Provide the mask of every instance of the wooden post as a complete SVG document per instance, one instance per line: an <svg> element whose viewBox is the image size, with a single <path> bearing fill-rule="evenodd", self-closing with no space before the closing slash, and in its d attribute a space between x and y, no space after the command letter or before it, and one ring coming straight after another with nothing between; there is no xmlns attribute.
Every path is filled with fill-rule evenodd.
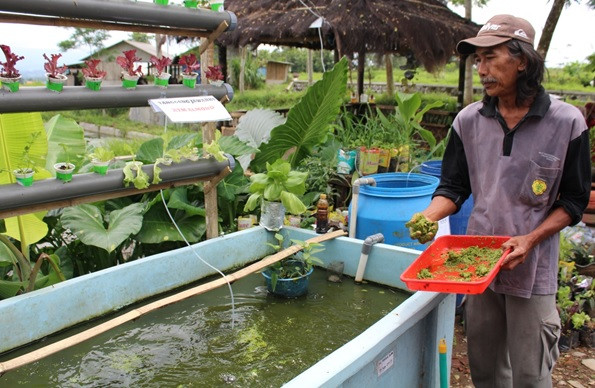
<svg viewBox="0 0 595 388"><path fill-rule="evenodd" d="M242 46L240 50L240 59L241 57L239 80L239 93L243 93L245 89L245 70L246 60L247 50L246 46Z"/></svg>
<svg viewBox="0 0 595 388"><path fill-rule="evenodd" d="M394 86L393 67L392 54L390 53L386 53L385 56L385 64L387 79L386 83L387 87L387 95L389 96L393 96L394 94Z"/></svg>

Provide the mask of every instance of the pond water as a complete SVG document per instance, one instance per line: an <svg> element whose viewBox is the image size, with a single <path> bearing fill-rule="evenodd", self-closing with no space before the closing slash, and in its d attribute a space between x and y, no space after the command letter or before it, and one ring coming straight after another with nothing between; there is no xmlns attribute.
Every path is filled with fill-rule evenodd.
<svg viewBox="0 0 595 388"><path fill-rule="evenodd" d="M315 270L310 281L309 292L306 296L295 299L284 299L268 294L262 274L254 274L233 283L235 306L234 324L232 329L231 300L228 288L223 287L150 313L75 346L0 376L0 386L116 387L213 387L218 386L259 387L279 387L333 351L352 339L409 297L408 293L370 283L357 285L352 278L344 277L342 283L327 283L325 270ZM34 349L30 347L0 357L5 361ZM51 339L57 340L91 327L82 326ZM36 346L47 346L48 339Z"/></svg>

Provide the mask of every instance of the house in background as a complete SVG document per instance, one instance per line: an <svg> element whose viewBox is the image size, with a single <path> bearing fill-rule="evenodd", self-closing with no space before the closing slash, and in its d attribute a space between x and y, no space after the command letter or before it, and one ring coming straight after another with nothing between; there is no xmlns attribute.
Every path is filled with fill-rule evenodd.
<svg viewBox="0 0 595 388"><path fill-rule="evenodd" d="M95 58L102 60L98 68L107 72L107 74L103 81L103 85L121 85L122 68L116 62L116 58L123 55L124 51L135 49L137 57L142 58L136 65L141 65L143 70L143 75L148 75L150 67L150 57L156 54L156 49L153 44L138 42L130 40L122 40L114 45L104 48L82 59L83 62L67 65L70 71L69 78L66 85L81 85L80 78L81 67L85 67L84 60ZM163 56L169 56L165 51ZM167 71L173 74L178 72L173 72Z"/></svg>
<svg viewBox="0 0 595 388"><path fill-rule="evenodd" d="M287 81L288 76L292 63L286 62L277 61L273 61L269 60L266 66L266 84L281 84Z"/></svg>

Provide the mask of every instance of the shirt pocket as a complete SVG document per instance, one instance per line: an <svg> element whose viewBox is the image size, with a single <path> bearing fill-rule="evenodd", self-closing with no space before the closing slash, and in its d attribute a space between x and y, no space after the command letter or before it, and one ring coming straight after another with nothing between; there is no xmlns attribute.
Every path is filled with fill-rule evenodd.
<svg viewBox="0 0 595 388"><path fill-rule="evenodd" d="M541 166L534 161L530 161L529 170L521 186L520 199L524 203L533 206L542 206L547 205L550 201L551 194L557 178L561 172L561 168L553 167L547 167ZM551 202L553 203L553 198Z"/></svg>

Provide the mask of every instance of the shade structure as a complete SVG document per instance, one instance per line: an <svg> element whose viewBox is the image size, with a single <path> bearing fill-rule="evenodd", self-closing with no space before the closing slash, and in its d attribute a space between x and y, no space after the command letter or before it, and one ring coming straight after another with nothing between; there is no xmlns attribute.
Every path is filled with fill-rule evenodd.
<svg viewBox="0 0 595 388"><path fill-rule="evenodd" d="M397 54L413 58L430 73L443 66L456 53L455 49L458 41L475 35L481 26L465 19L449 9L445 4L438 0L291 0L284 1L272 0L254 0L249 2L238 0L226 0L225 7L237 15L238 19L237 29L223 33L218 40L221 45L237 47L265 44L321 49L321 44L318 29L310 27L320 16L323 20L321 27L322 45L325 49L335 50L339 57L343 56L364 58L366 53L389 54Z"/></svg>

